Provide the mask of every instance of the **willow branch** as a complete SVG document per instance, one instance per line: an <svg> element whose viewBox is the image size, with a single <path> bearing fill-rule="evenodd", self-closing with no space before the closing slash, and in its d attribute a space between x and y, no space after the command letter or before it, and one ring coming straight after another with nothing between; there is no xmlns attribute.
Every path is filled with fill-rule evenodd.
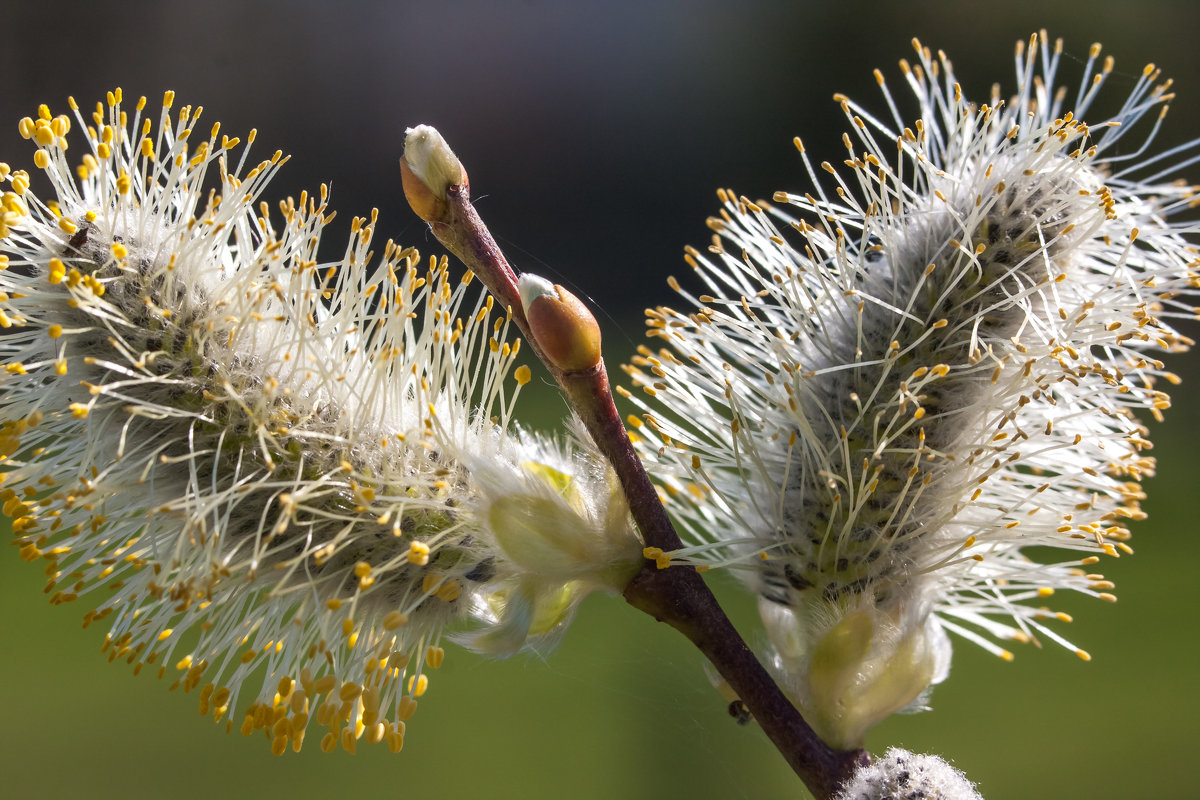
<svg viewBox="0 0 1200 800"><path fill-rule="evenodd" d="M410 131L402 166L406 196L415 212L427 221L434 236L480 278L501 304L507 306L511 317L555 380L618 477L646 546L667 554L683 546L655 489L632 445L614 403L608 376L599 348L599 330L592 315L573 295L540 279L531 291L517 276L472 205L466 172L434 129L423 126ZM817 798L831 798L854 768L869 761L863 750L839 751L822 742L752 653L694 567L677 565L663 568L649 558L623 592L628 603L681 632L705 655L738 696L799 777Z"/></svg>

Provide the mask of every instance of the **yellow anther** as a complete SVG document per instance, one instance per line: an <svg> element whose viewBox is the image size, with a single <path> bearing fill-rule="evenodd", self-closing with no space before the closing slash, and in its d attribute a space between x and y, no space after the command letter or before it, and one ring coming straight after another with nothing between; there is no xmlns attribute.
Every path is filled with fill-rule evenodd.
<svg viewBox="0 0 1200 800"><path fill-rule="evenodd" d="M429 563L430 549L427 545L421 542L414 541L409 544L409 550L407 554L407 561L412 564L419 566L424 566Z"/></svg>
<svg viewBox="0 0 1200 800"><path fill-rule="evenodd" d="M374 744L382 741L386 732L386 728L384 724L378 722L366 727L364 737L368 743Z"/></svg>
<svg viewBox="0 0 1200 800"><path fill-rule="evenodd" d="M51 125L43 120L39 120L35 123L34 140L39 146L46 147L52 145L55 141L56 137L52 129Z"/></svg>
<svg viewBox="0 0 1200 800"><path fill-rule="evenodd" d="M443 583L437 590L435 594L441 601L449 603L455 601L461 596L461 587L457 580L450 580Z"/></svg>
<svg viewBox="0 0 1200 800"><path fill-rule="evenodd" d="M523 386L530 382L531 378L531 371L529 367L525 365L521 365L514 371L514 377L519 386Z"/></svg>
<svg viewBox="0 0 1200 800"><path fill-rule="evenodd" d="M50 163L50 157L48 152L43 149L38 149L34 155L34 164L40 169L46 169Z"/></svg>
<svg viewBox="0 0 1200 800"><path fill-rule="evenodd" d="M429 681L426 675L422 674L421 675L411 676L408 682L408 692L414 697L419 697L423 695L427 689Z"/></svg>
<svg viewBox="0 0 1200 800"><path fill-rule="evenodd" d="M354 623L351 618L347 618L342 621L342 631L344 636L350 636L354 629Z"/></svg>
<svg viewBox="0 0 1200 800"><path fill-rule="evenodd" d="M393 610L386 615L383 620L383 625L386 630L390 631L402 626L407 623L408 619L407 615L397 610Z"/></svg>
<svg viewBox="0 0 1200 800"><path fill-rule="evenodd" d="M430 646L426 652L425 663L431 668L436 669L440 667L444 661L445 653L443 648L435 646Z"/></svg>

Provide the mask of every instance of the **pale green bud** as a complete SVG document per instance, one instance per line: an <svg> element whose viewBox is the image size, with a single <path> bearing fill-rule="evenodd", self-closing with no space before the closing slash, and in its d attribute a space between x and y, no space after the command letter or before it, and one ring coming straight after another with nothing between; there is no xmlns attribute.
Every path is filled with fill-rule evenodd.
<svg viewBox="0 0 1200 800"><path fill-rule="evenodd" d="M951 651L947 637L933 618L903 620L895 613L867 604L842 609L823 603L800 612L763 600L759 607L776 652L776 665L784 675L789 693L809 723L825 741L836 747L847 749L862 746L866 730L887 717L919 700L928 687L946 678Z"/></svg>

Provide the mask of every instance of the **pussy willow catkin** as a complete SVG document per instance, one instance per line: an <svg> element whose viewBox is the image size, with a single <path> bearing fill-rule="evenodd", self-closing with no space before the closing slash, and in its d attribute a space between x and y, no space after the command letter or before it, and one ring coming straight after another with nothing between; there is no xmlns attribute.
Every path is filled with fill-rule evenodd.
<svg viewBox="0 0 1200 800"><path fill-rule="evenodd" d="M1170 325L1173 318L1193 317L1198 257L1176 215L1193 204L1194 187L1172 181L1194 143L1152 155L1151 145L1172 95L1152 64L1141 73L1114 115L1093 115L1093 103L1114 68L1093 45L1077 92L1056 88L1062 45L1041 36L1017 47L1017 95L973 103L963 96L946 56L915 43L916 61L899 65L916 119L876 70L889 114L876 116L849 98L837 97L850 126L843 165L814 164L796 140L813 188L759 204L726 191L709 251L687 250L700 292L672 283L696 310L653 309L648 324L661 349L645 349L628 369L643 416L630 419L690 541L687 549L660 556L660 563L732 565L758 595L777 673L810 722L835 746L858 746L868 727L896 710L921 702L928 687L947 677L952 632L1008 660L1013 654L993 640L1056 642L1089 657L1045 622L1070 619L1044 606L1062 588L1111 601L1112 584L1094 570L1099 558L1129 551L1127 520L1141 518L1139 480L1154 468L1139 410L1157 417L1170 403L1160 384L1177 381L1158 357L1191 344ZM1067 551L1059 563L1036 563L1026 553L1033 546Z"/></svg>

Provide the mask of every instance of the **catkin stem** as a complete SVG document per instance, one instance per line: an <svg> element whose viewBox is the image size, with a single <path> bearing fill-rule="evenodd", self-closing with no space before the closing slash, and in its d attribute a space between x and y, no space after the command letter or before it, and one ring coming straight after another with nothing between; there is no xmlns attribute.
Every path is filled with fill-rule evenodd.
<svg viewBox="0 0 1200 800"><path fill-rule="evenodd" d="M836 751L819 738L752 653L696 570L688 565L659 569L654 561L648 559L623 592L628 603L681 632L701 650L735 692L802 781L819 800L832 797L857 766L870 762L865 750ZM584 371L563 371L552 364L530 330L517 287L517 276L469 200L469 187L461 185L448 188L443 218L429 221L434 236L480 278L501 304L507 306L514 322L554 377L596 444L615 470L645 544L669 553L683 546L654 487L633 448L614 403L604 362Z"/></svg>

